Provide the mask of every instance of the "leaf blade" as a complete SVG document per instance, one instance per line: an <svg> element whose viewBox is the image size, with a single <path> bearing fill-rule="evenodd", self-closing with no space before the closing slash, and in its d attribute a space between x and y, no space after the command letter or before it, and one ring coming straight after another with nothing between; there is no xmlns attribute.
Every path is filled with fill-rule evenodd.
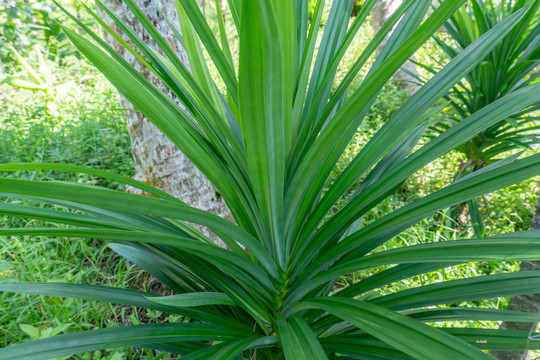
<svg viewBox="0 0 540 360"><path fill-rule="evenodd" d="M458 359L491 359L491 357L459 339L449 336L443 332L385 308L373 304L355 300L331 297L333 298L313 298L304 303L310 307L319 308L345 320L401 351L419 359L437 358Z"/></svg>

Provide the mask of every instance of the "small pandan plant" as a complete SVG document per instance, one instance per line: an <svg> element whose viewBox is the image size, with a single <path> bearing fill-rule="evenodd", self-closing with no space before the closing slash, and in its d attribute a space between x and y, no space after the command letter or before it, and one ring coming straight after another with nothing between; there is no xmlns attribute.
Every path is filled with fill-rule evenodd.
<svg viewBox="0 0 540 360"><path fill-rule="evenodd" d="M499 23L521 9L530 7L527 15L523 17L518 25L498 43L486 57L466 75L464 79L453 86L445 97L449 102L455 111L455 117L436 124L431 128L437 133L441 133L483 108L508 94L533 85L540 81L540 2L535 0L472 0L449 18L444 27L450 36L447 42L436 36L432 37L447 57L446 60L455 58L471 44ZM511 153L516 153L540 144L539 129L539 117L534 113L540 109L540 100L511 114L478 133L470 139L458 145L455 149L466 157L456 172L456 180L496 162ZM474 199L468 203L473 222L473 226L477 235L484 233L478 204ZM441 68L416 63L434 74Z"/></svg>
<svg viewBox="0 0 540 360"><path fill-rule="evenodd" d="M112 287L61 283L0 285L0 291L88 299L151 309L184 316L183 322L123 326L63 335L0 349L0 359L44 359L115 347L149 348L182 355L182 359L449 359L490 359L485 349L540 348L538 341L528 340L528 333L493 329L446 327L447 322L495 320L535 321L536 314L481 308L444 306L465 301L539 292L540 272L504 273L435 283L381 295L377 289L411 277L469 261L540 260L540 232L519 232L480 239L447 241L380 250L387 241L437 211L540 174L540 154L492 166L364 225L356 220L394 192L409 176L479 133L540 100L540 83L520 88L483 107L415 151L415 147L427 126L424 114L507 36L517 30L536 7L524 7L500 22L450 61L387 121L332 184L327 184L328 176L386 82L419 47L435 33L466 0L445 0L425 19L431 0L406 0L377 33L339 84L333 82L342 58L376 1L366 0L357 17L349 24L352 0L334 1L316 53L316 43L325 0L317 0L315 15L308 24L308 0L229 0L239 38L240 53L237 65L224 43L220 46L194 0L177 0L182 37L191 63L191 74L133 0L124 0L161 49L159 53L144 43L130 28L98 1L132 43L133 47L108 27L104 28L159 77L185 106L181 107L142 76L96 34L79 22L91 40L66 27L67 36L136 108L164 132L214 184L228 204L237 224L194 208L149 185L98 170L59 164L1 164L0 171L39 169L81 172L114 179L139 188L155 197L135 195L93 186L9 178L0 178L1 196L34 200L78 211L5 203L0 210L5 214L64 224L41 228L0 229L0 236L29 235L98 238L116 241L111 248L167 284L177 294L168 296ZM350 84L384 38L397 25L394 32L357 90L345 97ZM385 266L348 287L336 287L336 280L345 274ZM227 93L220 93L211 79L201 46L206 49L225 84ZM230 247L222 249L188 224L192 222L209 228ZM362 182L340 211L334 212L334 206L358 180Z"/></svg>

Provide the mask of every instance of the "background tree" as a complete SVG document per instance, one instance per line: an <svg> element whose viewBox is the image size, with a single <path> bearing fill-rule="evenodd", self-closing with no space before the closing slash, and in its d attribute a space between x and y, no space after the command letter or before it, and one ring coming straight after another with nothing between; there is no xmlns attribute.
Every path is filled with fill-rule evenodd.
<svg viewBox="0 0 540 360"><path fill-rule="evenodd" d="M163 190L190 205L198 208L232 220L230 213L225 203L215 188L181 151L154 125L139 112L135 111L126 111L127 126L131 139L131 147L135 165L135 179L150 184ZM151 1L137 0L136 3L175 50L181 60L188 66L188 58L185 51L158 10L159 8L171 23L178 24L178 19L174 0L155 0ZM154 40L149 36L130 10L123 0L107 0L105 4L112 10L143 39L151 45L155 45ZM122 46L107 33L106 41L148 79L162 90L173 96L163 84L148 69L143 66ZM121 33L114 21L97 6L101 18L118 33ZM124 108L133 110L133 106L120 94L121 103ZM202 229L206 236L212 236L208 230ZM219 241L217 237L213 237L214 241Z"/></svg>

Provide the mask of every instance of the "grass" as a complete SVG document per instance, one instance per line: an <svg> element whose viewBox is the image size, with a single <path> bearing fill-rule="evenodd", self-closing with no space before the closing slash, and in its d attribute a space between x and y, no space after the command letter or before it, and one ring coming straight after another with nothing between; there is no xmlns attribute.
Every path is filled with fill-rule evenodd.
<svg viewBox="0 0 540 360"><path fill-rule="evenodd" d="M11 90L7 98L1 100L2 113L1 117L2 129L2 141L0 145L0 162L56 162L77 164L110 170L129 176L134 172L130 153L130 140L127 132L123 113L119 109L118 95L98 74L83 62L80 71L88 74L91 70L94 78L76 79L77 75L58 69L62 75L75 78L77 82L66 95L52 102L44 95ZM99 181L93 178L67 177L68 181ZM99 183L118 188L119 184ZM54 176L45 172L44 177Z"/></svg>
<svg viewBox="0 0 540 360"><path fill-rule="evenodd" d="M71 84L64 94L53 100L44 94L0 85L0 163L17 162L53 162L89 166L129 176L134 175L129 136L117 92L92 66L83 60L73 58L63 65L49 64L54 70L53 84ZM67 282L97 284L121 287L135 287L145 290L148 277L135 266L122 260L111 251L104 242L95 240L37 237L0 237L0 283L27 282ZM0 293L0 346L76 331L144 322L165 321L162 313L142 312L129 307L119 307L98 302ZM46 171L2 174L8 176L58 180L104 186L121 190L124 185L88 175ZM70 359L108 359L113 360L142 358L149 359L157 358L151 353L140 353L136 350L119 350L75 356ZM0 227L21 227L44 226L38 222L9 218L0 214ZM29 200L20 199L20 203L29 204ZM21 70L14 66L13 71Z"/></svg>
<svg viewBox="0 0 540 360"><path fill-rule="evenodd" d="M54 101L42 94L4 87L0 88L0 163L37 161L66 163L96 167L129 176L133 175L133 162L131 158L129 137L116 92L104 79L84 61L75 59L55 68L55 84L71 83L65 94ZM142 273L133 265L120 261L102 242L81 239L31 238L0 237L0 283L61 281L81 283L97 283L121 287L146 286ZM89 301L6 294L0 293L0 346L55 334L144 321L150 322L166 320L161 313L139 313L130 308L113 306ZM486 222L487 235L528 229L533 214L538 188L536 180L530 180L485 197L487 205L482 207ZM365 224L375 220L392 209L396 209L449 183L461 159L459 154L453 153L432 163L407 181L394 196L364 216ZM371 136L406 99L406 93L395 85L389 83L357 133L330 180L334 180ZM456 228L443 213L437 213L432 221L423 221L387 244L387 247L471 237L473 233L470 227ZM384 292L392 292L399 288L416 286L421 284L519 269L516 263L495 263L486 262L451 267L425 276L419 276L387 287ZM101 185L122 189L120 184L107 182L88 175L76 175L52 172L34 172L12 175ZM73 359L156 359L152 353L141 354L133 351L114 351L77 356ZM363 47L370 35L362 33L344 60L344 68L350 67L355 58L355 50ZM0 226L10 227L39 225L29 221L9 219L0 215ZM476 304L482 306L504 306L508 299L492 299ZM367 275L361 272L340 279L341 284L353 282ZM433 50L428 44L418 55L423 58ZM479 323L479 326L496 326L492 323Z"/></svg>
<svg viewBox="0 0 540 360"><path fill-rule="evenodd" d="M25 162L30 161L68 163L90 166L121 173L128 176L132 175L133 169L130 151L130 142L122 112L114 109L119 108L118 95L86 62L73 62L71 66L54 69L57 79L69 79L74 83L65 95L53 101L43 94L3 87L0 91L3 95L0 101L0 162ZM79 239L30 238L0 237L0 282L84 282L126 286L141 274L134 266L119 261L101 242ZM42 298L33 296L0 294L0 346L63 332L95 328L125 322L129 319L129 313L106 304L48 297ZM87 175L73 175L50 172L12 173L12 175L32 178L57 179L74 182L96 184L119 188L121 184L109 183ZM30 221L9 218L0 215L1 226L40 226ZM110 353L107 358L113 359L116 353ZM21 198L20 203L29 203Z"/></svg>

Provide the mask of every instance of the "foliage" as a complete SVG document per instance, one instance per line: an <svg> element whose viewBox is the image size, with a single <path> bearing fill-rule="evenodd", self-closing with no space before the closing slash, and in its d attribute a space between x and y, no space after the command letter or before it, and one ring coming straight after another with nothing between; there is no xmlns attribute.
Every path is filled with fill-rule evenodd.
<svg viewBox="0 0 540 360"><path fill-rule="evenodd" d="M1 285L0 291L81 298L146 308L184 316L186 321L118 327L56 336L0 350L0 359L52 358L76 353L125 346L162 350L192 358L323 359L408 359L413 358L466 359L491 358L479 349L526 347L528 333L446 327L444 322L493 320L534 321L536 314L461 307L427 308L464 301L537 292L538 272L498 274L436 283L377 296L373 290L403 279L468 261L533 260L540 258L540 233L520 232L481 239L446 241L372 252L434 212L539 174L540 155L503 161L402 207L367 225L358 220L391 194L412 174L493 124L540 99L538 83L511 93L478 111L412 153L427 127L431 106L482 60L505 35L515 30L534 8L528 7L516 12L479 38L438 73L388 120L371 138L332 184L327 182L330 173L388 79L465 1L446 0L422 23L431 1L406 0L363 52L343 80L331 91L338 65L375 1L367 1L349 28L351 1L333 1L317 55L314 51L323 0L308 28L308 1L230 0L240 42L239 72L227 46L219 46L194 0L177 1L184 43L193 73L189 72L132 0L125 0L163 52L156 53L109 11L120 29L130 37L138 51L107 28L142 64L152 70L186 106L185 110L152 85L81 22L80 26L93 38L92 42L66 27L69 38L145 116L155 123L210 178L229 205L237 225L188 205L150 186L100 170L57 164L2 164L0 170L11 171L34 169L82 172L127 183L154 196L138 196L99 187L58 182L0 178L0 187L5 195L78 210L81 214L6 203L7 212L15 217L28 217L52 223L48 227L2 228L0 234L95 238L118 241L111 249L163 281L177 294L169 297L112 287L61 283ZM401 17L397 29L357 89L345 100L348 87L378 45ZM355 271L395 265L349 286L335 287L337 278ZM199 39L211 57L226 86L226 94L218 92L208 71ZM221 249L187 224L205 225L225 241L231 250ZM333 207L358 180L362 180L341 210L335 213ZM530 341L531 349L540 344Z"/></svg>
<svg viewBox="0 0 540 360"><path fill-rule="evenodd" d="M458 122L508 94L538 82L540 59L540 17L537 3L533 1L512 1L474 0L469 5L462 8L451 17L445 25L452 41L447 43L435 35L434 39L449 59L455 58L464 49L498 23L525 6L531 6L535 9L523 18L516 30L507 35L478 66L468 73L464 80L455 85L446 97L455 110L455 118L434 125L432 129L437 133L443 132ZM540 101L526 108L517 110L506 118L479 133L470 140L459 145L455 149L465 156L465 160L456 171L455 180L495 162L508 153L526 149L539 144L536 110L540 108ZM470 200L468 204L477 235L481 235L484 231L477 200ZM420 64L429 71L436 73L435 68ZM457 215L457 207L452 211Z"/></svg>
<svg viewBox="0 0 540 360"><path fill-rule="evenodd" d="M65 34L61 30L57 17L58 13L54 11L55 7L52 3L47 1L23 0L8 0L0 3L0 61L5 65L18 60L10 48L12 47L18 52L22 52L23 57L27 55L25 52L34 48L35 45L39 45L47 49L47 57L51 60L58 62L70 55L75 55L78 53L70 47Z"/></svg>
<svg viewBox="0 0 540 360"><path fill-rule="evenodd" d="M127 176L132 174L133 163L131 157L129 136L125 127L122 111L118 110L119 105L116 92L103 84L101 79L91 72L91 68L87 65L78 68L77 71L85 71L88 76L79 80L75 79L73 74L56 68L54 72L59 78L70 79L74 84L65 96L52 101L44 94L40 95L21 92L0 100L3 111L0 117L0 163L21 162L25 161L65 163L96 167L100 169L114 171ZM73 175L67 176L52 172L34 172L31 177L45 179L61 179L76 182L91 181L96 184L115 188L120 190L124 188L123 184L89 176ZM92 92L94 96L87 96Z"/></svg>
<svg viewBox="0 0 540 360"><path fill-rule="evenodd" d="M9 88L1 88L0 109L0 163L30 161L65 163L90 166L131 176L133 169L130 149L129 138L121 111L113 110L119 107L118 95L96 71L85 62L72 62L70 67L54 67L54 76L74 83L67 94L53 101L43 94ZM139 269L127 264L97 241L85 239L61 239L46 237L24 237L16 238L0 237L0 283L64 281L81 282L120 286L145 285ZM51 297L43 299L22 294L15 296L3 292L0 296L0 346L37 338L46 337L59 332L90 330L116 323L120 324L135 323L140 316L129 309L116 307L109 304L84 302L72 299L65 300ZM35 179L53 179L72 182L97 184L120 190L124 189L124 184L84 174L69 174L52 171L17 172L14 176ZM5 197L0 203L0 227L23 227L44 226L49 224L35 220L10 217L4 214ZM104 355L103 359L120 359L123 352L118 350ZM91 353L77 357L81 359L99 359L98 353ZM39 205L32 201L10 199L20 205ZM155 314L147 311L145 318L149 319Z"/></svg>
<svg viewBox="0 0 540 360"><path fill-rule="evenodd" d="M540 18L537 1L513 1L473 0L470 5L461 9L453 15L444 26L451 36L453 46L436 37L434 38L440 47L450 59L455 57L474 41L501 21L522 8L531 4L535 10L522 19L520 26L504 38L480 64L467 74L465 79L452 88L447 97L458 116L448 124L439 124L434 128L440 132L508 94L538 82L540 74L537 69L540 64ZM464 176L494 162L507 152L518 149L525 149L540 143L536 133L538 129L536 125L538 118L531 113L540 108L539 102L526 109L520 109L509 117L481 132L470 140L455 148L465 155L467 160L459 170Z"/></svg>
<svg viewBox="0 0 540 360"><path fill-rule="evenodd" d="M66 163L89 166L116 171L128 176L132 173L129 139L122 114L114 109L119 107L117 95L91 66L67 55L78 53L60 31L54 38L46 36L47 22L59 15L52 13L52 2L1 2L0 16L8 16L2 19L2 50L8 50L13 58L4 57L8 81L15 81L14 85L22 85L18 91L0 84L0 163L31 161ZM62 281L86 282L104 284L132 284L139 271L121 260L97 242L84 239L64 239L23 237L16 239L0 237L0 283ZM44 338L68 331L88 330L110 325L110 320L120 323L133 323L138 314L103 303L90 304L71 299L47 298L43 307L40 299L21 294L13 297L4 292L0 297L0 342L3 346L28 339ZM15 176L36 179L60 179L77 183L93 183L121 190L125 185L84 174L69 174L50 171L32 171L30 174L16 172ZM4 213L4 198L0 204L0 223L2 227L23 227L44 225L40 221L8 217ZM33 94L23 88L35 89L28 80L49 91L50 96L44 91ZM105 354L107 359L119 359L122 351ZM34 201L10 199L21 205L36 205ZM81 359L99 359L98 353L81 355ZM18 32L9 37L6 28L10 26ZM48 10L42 14L32 9ZM41 78L41 85L32 75ZM144 285L144 281L139 279L138 284ZM70 85L62 87L61 81Z"/></svg>
<svg viewBox="0 0 540 360"><path fill-rule="evenodd" d="M14 0L3 2L0 6L0 22L2 26L0 30L0 72L0 84L7 84L17 88L31 90L45 93L50 100L65 96L74 84L70 81L65 81L55 74L55 68L71 63L73 59L80 60L80 53L74 49L61 29L56 8L51 1L24 1ZM71 1L63 0L68 5L72 5ZM78 7L69 6L74 10Z"/></svg>

